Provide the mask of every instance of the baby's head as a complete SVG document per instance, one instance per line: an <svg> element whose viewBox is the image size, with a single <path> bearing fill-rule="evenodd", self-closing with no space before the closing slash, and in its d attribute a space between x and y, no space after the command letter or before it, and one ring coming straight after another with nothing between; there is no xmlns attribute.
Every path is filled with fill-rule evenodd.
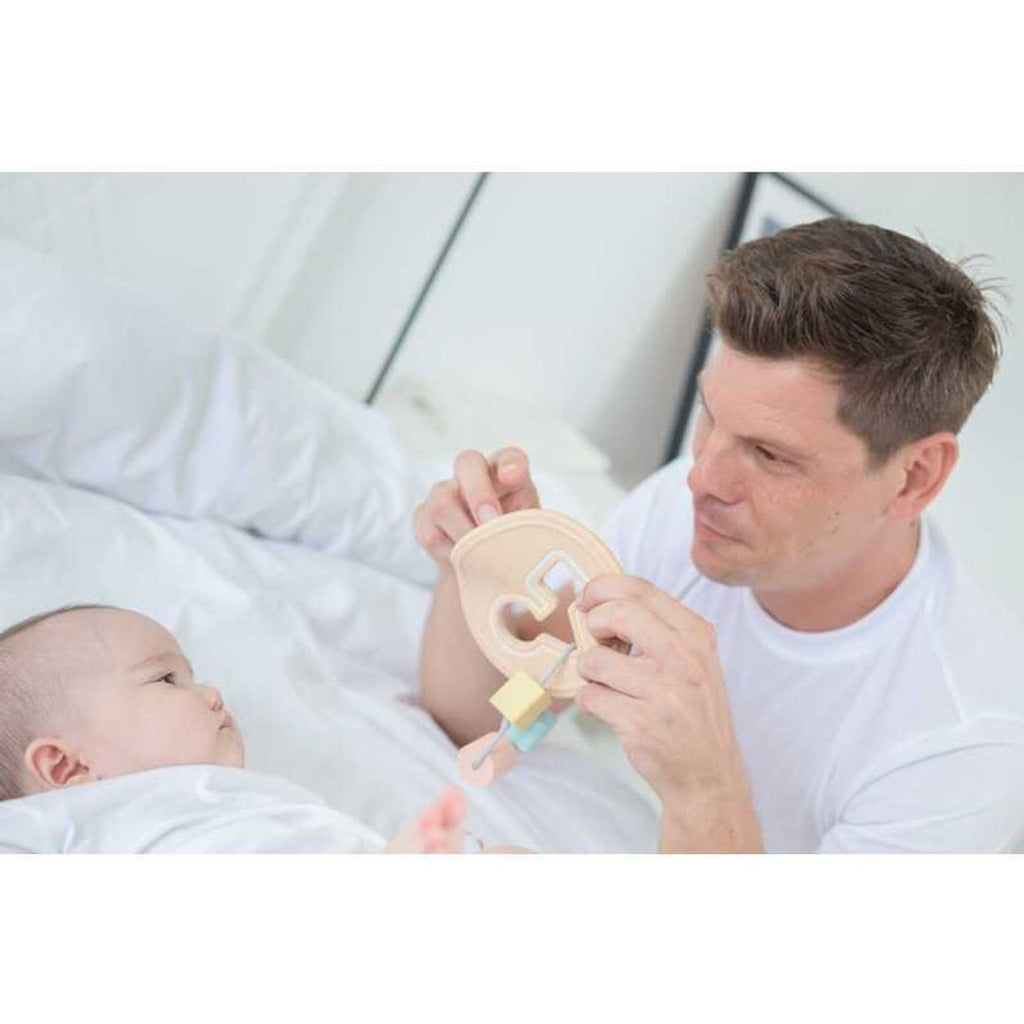
<svg viewBox="0 0 1024 1024"><path fill-rule="evenodd" d="M240 767L245 763L243 741L217 690L195 682L191 666L172 635L153 620L135 612L107 606L77 606L32 617L0 634L0 800L163 766L186 764L217 764Z"/></svg>

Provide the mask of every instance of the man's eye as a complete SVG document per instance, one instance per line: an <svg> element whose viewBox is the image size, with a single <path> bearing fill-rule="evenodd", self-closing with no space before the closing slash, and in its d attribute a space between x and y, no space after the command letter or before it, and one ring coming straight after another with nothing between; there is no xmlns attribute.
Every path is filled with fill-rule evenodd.
<svg viewBox="0 0 1024 1024"><path fill-rule="evenodd" d="M779 457L768 450L761 446L758 446L756 450L766 461L773 462L781 461Z"/></svg>

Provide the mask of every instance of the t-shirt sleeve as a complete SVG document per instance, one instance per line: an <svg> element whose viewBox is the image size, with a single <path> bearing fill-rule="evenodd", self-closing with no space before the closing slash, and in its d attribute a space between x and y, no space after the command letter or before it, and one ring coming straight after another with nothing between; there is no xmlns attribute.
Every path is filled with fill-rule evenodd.
<svg viewBox="0 0 1024 1024"><path fill-rule="evenodd" d="M873 766L845 804L837 821L824 833L819 853L928 853L1019 852L1024 831L1024 722L1009 719L962 725L932 733L896 751L882 763Z"/></svg>

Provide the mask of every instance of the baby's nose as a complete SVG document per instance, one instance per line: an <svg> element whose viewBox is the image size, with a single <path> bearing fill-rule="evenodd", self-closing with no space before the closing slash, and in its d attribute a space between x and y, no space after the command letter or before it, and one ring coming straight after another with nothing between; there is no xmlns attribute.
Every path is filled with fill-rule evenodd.
<svg viewBox="0 0 1024 1024"><path fill-rule="evenodd" d="M201 687L210 706L213 711L219 711L223 709L223 699L218 689L213 686L205 685Z"/></svg>

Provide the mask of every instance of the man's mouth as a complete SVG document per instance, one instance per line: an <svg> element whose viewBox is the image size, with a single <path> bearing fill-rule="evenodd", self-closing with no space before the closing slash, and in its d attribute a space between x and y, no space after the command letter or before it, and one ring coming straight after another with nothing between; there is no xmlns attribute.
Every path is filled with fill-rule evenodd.
<svg viewBox="0 0 1024 1024"><path fill-rule="evenodd" d="M738 542L737 538L725 532L719 528L709 523L701 516L695 514L695 524L697 528L697 532L715 539L720 539Z"/></svg>

